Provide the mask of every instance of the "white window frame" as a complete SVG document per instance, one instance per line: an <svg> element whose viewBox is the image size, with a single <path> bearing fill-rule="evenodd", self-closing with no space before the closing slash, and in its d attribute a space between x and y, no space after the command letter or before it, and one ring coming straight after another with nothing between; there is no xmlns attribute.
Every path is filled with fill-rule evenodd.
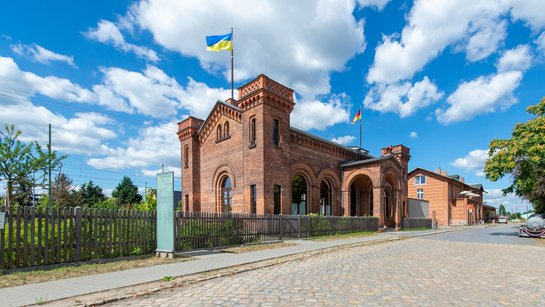
<svg viewBox="0 0 545 307"><path fill-rule="evenodd" d="M417 189L417 199L424 199L424 190L422 189Z"/></svg>
<svg viewBox="0 0 545 307"><path fill-rule="evenodd" d="M422 185L426 184L426 176L424 175L417 175L419 176L415 176L414 180L414 184L417 185ZM423 183L422 181L423 178Z"/></svg>

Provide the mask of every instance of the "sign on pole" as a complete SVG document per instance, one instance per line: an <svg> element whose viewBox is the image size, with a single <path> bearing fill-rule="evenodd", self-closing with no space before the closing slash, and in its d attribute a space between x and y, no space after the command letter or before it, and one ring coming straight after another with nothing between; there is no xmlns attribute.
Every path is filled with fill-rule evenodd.
<svg viewBox="0 0 545 307"><path fill-rule="evenodd" d="M175 249L174 246L174 205L173 207L174 199L174 173L172 172L157 173L157 238L156 257L164 257L173 258Z"/></svg>

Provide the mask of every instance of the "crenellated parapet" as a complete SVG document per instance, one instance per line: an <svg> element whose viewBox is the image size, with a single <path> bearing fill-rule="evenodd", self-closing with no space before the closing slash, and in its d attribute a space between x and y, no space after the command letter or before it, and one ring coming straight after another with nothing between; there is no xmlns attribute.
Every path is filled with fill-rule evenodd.
<svg viewBox="0 0 545 307"><path fill-rule="evenodd" d="M294 101L294 90L282 85L262 74L254 80L243 86L238 88L239 96L237 103L238 108L244 111L250 109L259 104L264 103L268 104L285 111L289 113L293 110L295 104Z"/></svg>
<svg viewBox="0 0 545 307"><path fill-rule="evenodd" d="M189 116L189 117L182 121L178 123L178 130L177 134L180 141L182 141L196 135L202 126L204 122L204 120Z"/></svg>

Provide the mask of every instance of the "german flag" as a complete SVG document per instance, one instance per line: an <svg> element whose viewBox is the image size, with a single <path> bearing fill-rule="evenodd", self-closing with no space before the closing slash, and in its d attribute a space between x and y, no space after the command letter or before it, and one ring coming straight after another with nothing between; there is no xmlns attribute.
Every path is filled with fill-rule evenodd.
<svg viewBox="0 0 545 307"><path fill-rule="evenodd" d="M361 120L361 108L360 108L354 117L351 123L351 124L355 124L358 120Z"/></svg>

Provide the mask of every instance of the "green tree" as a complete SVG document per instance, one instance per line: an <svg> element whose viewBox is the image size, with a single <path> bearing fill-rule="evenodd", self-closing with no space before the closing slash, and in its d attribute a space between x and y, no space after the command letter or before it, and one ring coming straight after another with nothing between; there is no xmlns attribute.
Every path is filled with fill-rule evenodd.
<svg viewBox="0 0 545 307"><path fill-rule="evenodd" d="M55 177L55 181L53 182L51 191L52 201L55 205L55 206L63 208L66 207L74 207L80 205L79 195L75 190L71 179L63 173L61 173Z"/></svg>
<svg viewBox="0 0 545 307"><path fill-rule="evenodd" d="M99 202L95 204L94 203L94 208L103 209L119 209L120 207L118 203L118 200L114 197L106 197L106 198Z"/></svg>
<svg viewBox="0 0 545 307"><path fill-rule="evenodd" d="M5 131L0 131L0 181L6 181L7 192L6 195L8 204L11 204L13 200L13 191L14 185L23 184L29 182L34 185L40 179L45 179L46 171L46 167L50 161L53 168L56 168L66 156L58 156L56 152L52 151L51 154L36 142L26 144L17 139L23 134L20 130L16 130L14 125L10 126L6 124ZM38 178L30 175L34 173L39 174Z"/></svg>
<svg viewBox="0 0 545 307"><path fill-rule="evenodd" d="M535 116L535 117L524 123L520 123L516 124L513 130L511 139L495 139L491 141L488 154L489 158L486 162L485 169L486 177L492 181L496 181L505 176L510 174L513 179L511 184L506 188L502 190L504 194L511 193L524 197L532 201L534 208L537 213L545 213L545 97L538 104L528 107L526 111Z"/></svg>
<svg viewBox="0 0 545 307"><path fill-rule="evenodd" d="M142 196L138 192L138 188L132 181L129 177L125 176L117 186L112 193L112 196L116 198L119 205L121 206L130 207L139 203L142 201Z"/></svg>
<svg viewBox="0 0 545 307"><path fill-rule="evenodd" d="M33 204L32 201L33 194L32 191L32 182L29 180L22 180L15 184L14 183L13 190L13 202L11 203L21 206L29 206Z"/></svg>
<svg viewBox="0 0 545 307"><path fill-rule="evenodd" d="M138 203L137 209L140 210L149 211L156 210L157 206L157 201L154 189L148 188L146 190L145 196L143 200L139 205Z"/></svg>
<svg viewBox="0 0 545 307"><path fill-rule="evenodd" d="M81 202L82 206L90 208L101 202L105 200L106 198L101 187L94 184L92 180L87 183L83 184L78 192Z"/></svg>
<svg viewBox="0 0 545 307"><path fill-rule="evenodd" d="M501 203L499 207L498 214L501 216L505 216L507 214L505 206L502 204Z"/></svg>

